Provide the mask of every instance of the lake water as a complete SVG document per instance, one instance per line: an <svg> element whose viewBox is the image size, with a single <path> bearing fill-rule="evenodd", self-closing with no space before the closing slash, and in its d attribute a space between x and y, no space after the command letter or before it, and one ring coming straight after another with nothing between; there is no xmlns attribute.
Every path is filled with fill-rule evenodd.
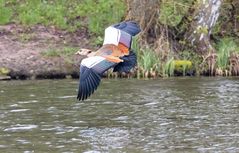
<svg viewBox="0 0 239 153"><path fill-rule="evenodd" d="M239 78L219 78L215 77L211 78L204 77L200 78L175 78L152 80L122 79L104 79L96 92L87 101L79 102L76 99L78 80L48 80L26 81L0 81L0 152L22 152L26 153L37 152L84 152L89 153L112 152L142 153L147 152L163 152L167 153L188 152L224 152L239 153Z"/></svg>

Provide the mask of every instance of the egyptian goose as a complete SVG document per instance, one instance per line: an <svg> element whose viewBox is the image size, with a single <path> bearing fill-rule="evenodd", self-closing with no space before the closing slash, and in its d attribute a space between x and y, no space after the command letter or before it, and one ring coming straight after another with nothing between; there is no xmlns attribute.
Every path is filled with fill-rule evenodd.
<svg viewBox="0 0 239 153"><path fill-rule="evenodd" d="M86 99L96 90L100 83L101 77L104 72L112 68L114 72L128 72L136 65L137 61L136 54L132 51L131 47L132 37L136 35L141 31L139 27L135 22L131 21L126 21L110 26L105 29L105 33L103 45L100 49L95 52L91 52L90 50L83 50L87 53L88 57L82 60L80 67L80 75L78 93L77 99L82 101Z"/></svg>

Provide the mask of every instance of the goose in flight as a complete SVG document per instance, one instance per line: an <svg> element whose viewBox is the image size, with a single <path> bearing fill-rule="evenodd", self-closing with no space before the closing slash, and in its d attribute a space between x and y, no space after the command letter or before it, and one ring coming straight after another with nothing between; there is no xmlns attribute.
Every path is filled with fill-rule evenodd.
<svg viewBox="0 0 239 153"><path fill-rule="evenodd" d="M131 21L127 21L112 25L105 29L105 33L103 45L100 49L95 52L90 53L87 58L83 59L80 66L80 75L78 93L77 100L85 100L96 90L100 83L101 77L104 72L112 68L114 72L124 72L128 73L137 63L136 54L132 51L131 47L132 37L136 35L141 31L139 27L135 22Z"/></svg>

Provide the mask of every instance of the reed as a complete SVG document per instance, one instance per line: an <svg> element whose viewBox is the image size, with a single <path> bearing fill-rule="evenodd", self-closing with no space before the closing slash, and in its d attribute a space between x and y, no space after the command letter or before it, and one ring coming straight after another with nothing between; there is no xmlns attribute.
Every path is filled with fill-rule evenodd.
<svg viewBox="0 0 239 153"><path fill-rule="evenodd" d="M175 65L174 58L172 57L170 58L168 58L168 59L164 65L163 66L163 76L166 77L174 76Z"/></svg>
<svg viewBox="0 0 239 153"><path fill-rule="evenodd" d="M135 39L133 39L132 47L135 52L136 52L137 58L137 72L136 74L137 78L141 78L141 77L145 78L154 77L154 78L158 76L158 74L160 74L161 63L160 59L153 50L148 47L140 48L137 42L137 38Z"/></svg>
<svg viewBox="0 0 239 153"><path fill-rule="evenodd" d="M217 49L217 60L216 62L217 66L216 71L216 75L223 75L227 76L233 74L230 71L230 58L231 54L232 54L238 51L238 47L236 43L230 38L224 38L218 43L216 47Z"/></svg>

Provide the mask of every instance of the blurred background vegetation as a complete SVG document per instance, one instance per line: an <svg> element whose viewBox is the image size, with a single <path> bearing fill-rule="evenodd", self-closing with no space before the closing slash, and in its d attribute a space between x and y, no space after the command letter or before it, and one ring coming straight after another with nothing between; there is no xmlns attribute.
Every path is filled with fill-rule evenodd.
<svg viewBox="0 0 239 153"><path fill-rule="evenodd" d="M194 13L198 9L202 9L199 6L200 1L190 0L155 0L155 5L157 9L154 18L154 26L149 28L143 28L143 35L147 34L147 38L140 36L134 39L132 48L137 52L138 58L138 66L135 71L138 77L152 77L163 76L186 75L238 75L239 73L239 12L238 8L239 4L238 0L224 0L220 8L220 15L210 34L210 42L215 50L215 52L202 55L198 54L194 46L190 45L185 38L186 34L189 30L194 19ZM105 27L124 20L128 14L129 1L125 0L48 0L0 0L0 25L15 24L27 27L39 25L49 26L72 33L81 30L86 30L92 42L93 39L95 47L102 45L104 31ZM47 53L42 53L46 56L58 56L58 51L53 49ZM77 50L70 48L65 48L61 53L72 54ZM202 28L200 32L208 33L207 29ZM207 59L214 59L215 56L215 62ZM152 12L144 12L147 14Z"/></svg>
<svg viewBox="0 0 239 153"><path fill-rule="evenodd" d="M126 8L122 1L102 0L80 0L82 1L74 0L19 0L0 0L0 24L2 25L10 23L14 23L19 24L26 26L31 26L39 24L42 24L46 26L54 26L57 28L71 32L73 32L81 28L86 28L92 33L100 35L104 32L105 26L122 20Z"/></svg>

